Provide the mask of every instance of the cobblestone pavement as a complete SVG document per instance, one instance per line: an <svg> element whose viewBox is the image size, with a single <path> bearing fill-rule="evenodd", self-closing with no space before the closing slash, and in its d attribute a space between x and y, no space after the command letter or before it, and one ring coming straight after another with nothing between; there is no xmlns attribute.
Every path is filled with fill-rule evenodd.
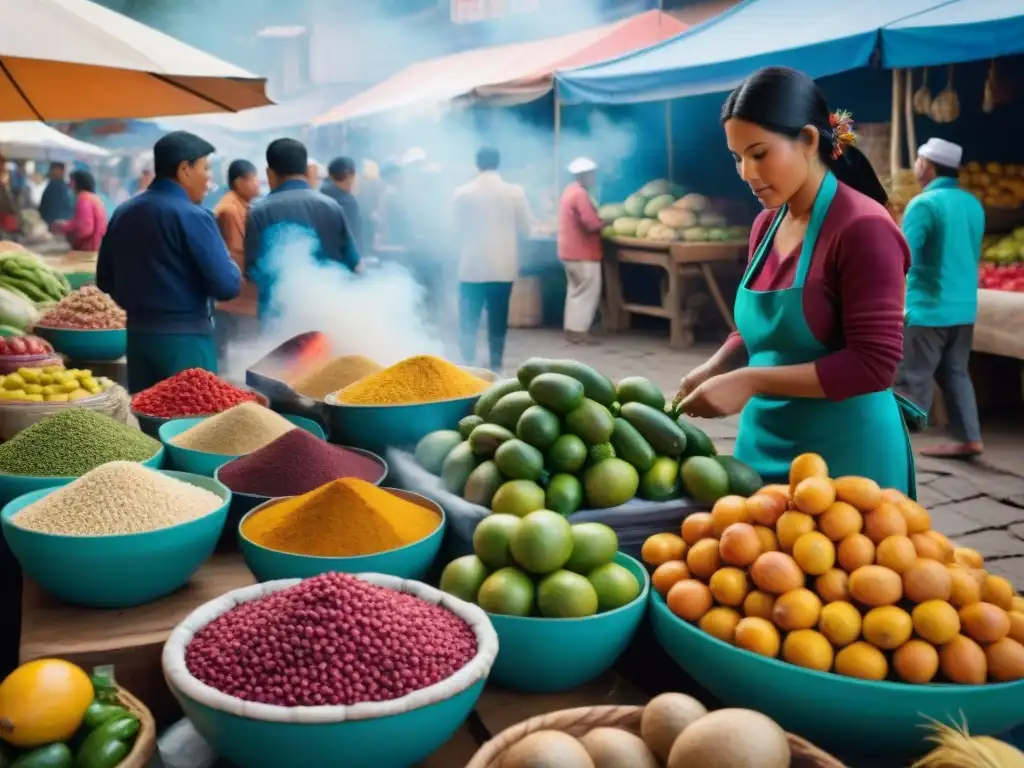
<svg viewBox="0 0 1024 768"><path fill-rule="evenodd" d="M977 549L985 558L990 572L1007 577L1020 590L1024 590L1024 431L1013 432L1005 425L985 425L986 455L977 461L952 461L917 457L919 499L931 512L934 527L952 538L960 545ZM513 329L509 335L506 363L510 371L529 356L571 357L592 365L614 379L629 375L645 375L667 392L674 391L680 378L691 368L703 361L713 350L707 347L684 351L669 350L667 338L656 335L624 335L604 337L598 346L580 347L568 345L558 331ZM733 418L698 422L725 453L730 450L737 433L737 419ZM914 446L918 448L943 440L942 434L914 435Z"/></svg>

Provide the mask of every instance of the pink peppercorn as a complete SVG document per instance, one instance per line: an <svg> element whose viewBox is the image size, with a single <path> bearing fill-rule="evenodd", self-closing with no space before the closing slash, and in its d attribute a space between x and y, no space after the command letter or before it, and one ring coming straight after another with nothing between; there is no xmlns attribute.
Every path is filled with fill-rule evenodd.
<svg viewBox="0 0 1024 768"><path fill-rule="evenodd" d="M346 574L328 573L230 610L197 632L186 649L186 666L196 679L224 693L243 700L279 706L346 705L399 698L449 678L477 655L477 641L472 628L460 617L446 609L404 593L372 585Z"/></svg>

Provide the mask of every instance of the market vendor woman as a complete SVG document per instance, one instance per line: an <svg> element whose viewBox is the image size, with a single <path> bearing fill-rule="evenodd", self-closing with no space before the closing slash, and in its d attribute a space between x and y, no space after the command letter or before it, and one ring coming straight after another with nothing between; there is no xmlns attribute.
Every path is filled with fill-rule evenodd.
<svg viewBox="0 0 1024 768"><path fill-rule="evenodd" d="M822 455L834 476L859 475L914 496L913 456L901 409L908 407L891 390L902 353L905 278L910 260L908 245L884 205L887 196L867 158L857 149L848 113L830 113L824 95L809 77L788 68L765 68L753 74L728 96L721 113L727 141L739 174L767 210L758 216L751 233L749 263L738 291L734 312L737 329L712 358L685 376L680 386L681 411L694 417L718 417L741 413L735 456L758 470L767 482L786 481L791 460L805 451ZM750 362L744 367L728 370L745 349Z"/></svg>
<svg viewBox="0 0 1024 768"><path fill-rule="evenodd" d="M208 158L215 148L199 136L177 130L162 137L154 146L155 178L146 190L114 211L100 248L97 265L97 286L112 296L127 312L127 360L129 388L134 393L191 367L217 372L217 351L213 335L212 300L225 301L238 297L242 286L241 273L229 254L212 213L199 206L206 194L210 178Z"/></svg>

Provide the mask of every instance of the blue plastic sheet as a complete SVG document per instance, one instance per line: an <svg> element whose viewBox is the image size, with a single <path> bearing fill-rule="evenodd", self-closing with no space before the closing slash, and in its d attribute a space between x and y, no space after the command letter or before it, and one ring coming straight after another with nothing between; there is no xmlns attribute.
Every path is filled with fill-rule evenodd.
<svg viewBox="0 0 1024 768"><path fill-rule="evenodd" d="M922 67L987 59L1024 53L1024 0L950 0L932 9L900 20L882 29L881 49L883 66L890 68Z"/></svg>
<svg viewBox="0 0 1024 768"><path fill-rule="evenodd" d="M607 524L617 532L621 551L638 559L643 542L652 534L667 531L678 531L684 518L695 512L709 510L709 506L687 499L679 499L668 502L649 502L635 499L626 504L615 508L582 510L568 517L572 523L597 522ZM469 502L445 490L439 478L420 467L410 453L392 449L386 454L390 469L389 484L427 496L442 506L448 519L448 531L459 540L464 549L469 548L477 523L491 513L489 509Z"/></svg>
<svg viewBox="0 0 1024 768"><path fill-rule="evenodd" d="M568 102L619 104L661 100L730 90L758 68L770 65L794 67L815 79L870 65L878 47L880 31L888 25L943 4L941 0L859 0L847 3L816 0L749 0L663 43L602 63L556 73L559 98ZM992 2L996 0L963 0L964 4ZM1010 4L1021 0L1003 0Z"/></svg>

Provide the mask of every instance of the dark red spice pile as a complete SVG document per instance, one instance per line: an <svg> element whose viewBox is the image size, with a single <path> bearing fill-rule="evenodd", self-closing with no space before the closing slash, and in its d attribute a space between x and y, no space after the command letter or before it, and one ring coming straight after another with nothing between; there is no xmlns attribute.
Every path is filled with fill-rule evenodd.
<svg viewBox="0 0 1024 768"><path fill-rule="evenodd" d="M478 651L475 633L465 621L448 610L403 593L369 584L346 574L328 573L232 609L198 631L187 647L185 659L188 670L198 680L226 694L242 700L281 706L351 705L355 703L395 699L447 679L473 659Z"/></svg>
<svg viewBox="0 0 1024 768"><path fill-rule="evenodd" d="M194 368L185 370L134 395L131 402L133 410L144 415L162 418L172 418L219 413L243 402L259 402L255 393L239 388L203 369Z"/></svg>
<svg viewBox="0 0 1024 768"><path fill-rule="evenodd" d="M381 465L372 459L350 450L328 443L301 429L293 429L260 449L230 462L219 469L218 478L232 491L273 497L305 494L337 479L352 477L371 482L379 481L382 471Z"/></svg>

